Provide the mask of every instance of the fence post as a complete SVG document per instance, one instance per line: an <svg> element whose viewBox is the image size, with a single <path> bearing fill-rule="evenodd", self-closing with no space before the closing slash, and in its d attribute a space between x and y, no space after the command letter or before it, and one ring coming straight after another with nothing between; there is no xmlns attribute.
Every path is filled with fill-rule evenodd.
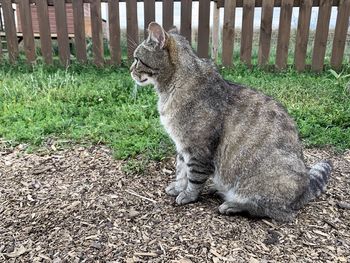
<svg viewBox="0 0 350 263"><path fill-rule="evenodd" d="M258 64L261 66L268 64L269 60L270 47L272 30L273 9L274 5L274 0L264 0L262 3L262 12L261 19L260 34L259 43L258 60Z"/></svg>
<svg viewBox="0 0 350 263"><path fill-rule="evenodd" d="M90 5L91 19L92 39L93 45L94 61L95 65L100 66L104 65L104 55L103 38L102 23L101 4L101 0L93 0Z"/></svg>
<svg viewBox="0 0 350 263"><path fill-rule="evenodd" d="M76 0L72 1L73 8L74 26L74 37L76 49L76 53L77 59L78 61L83 63L87 62L86 43L85 29L84 10L84 1L82 0Z"/></svg>
<svg viewBox="0 0 350 263"><path fill-rule="evenodd" d="M10 61L11 63L15 63L17 61L19 53L18 48L18 42L15 23L14 12L12 5L12 1L10 0L0 0L0 3L2 7L4 18L6 37L9 55Z"/></svg>
<svg viewBox="0 0 350 263"><path fill-rule="evenodd" d="M66 10L66 6L65 1L59 0L54 0L55 13L56 17L57 37L59 53L60 60L62 65L67 67L69 65L70 61L70 56L69 39L67 25Z"/></svg>
<svg viewBox="0 0 350 263"><path fill-rule="evenodd" d="M210 24L209 26L210 20L210 0L202 0L200 1L199 2L199 11L198 42L198 49L197 47L198 56L204 58L208 58L209 56L208 52L209 50L209 44Z"/></svg>
<svg viewBox="0 0 350 263"><path fill-rule="evenodd" d="M120 31L119 10L119 1L117 0L109 0L108 3L108 14L109 20L110 48L112 64L120 64L121 62L121 57L120 36Z"/></svg>
<svg viewBox="0 0 350 263"><path fill-rule="evenodd" d="M23 33L24 47L27 60L28 63L31 63L35 61L36 57L34 38L32 22L31 6L30 5L29 0L23 0L18 3L20 15L20 22L22 26Z"/></svg>
<svg viewBox="0 0 350 263"><path fill-rule="evenodd" d="M277 69L282 69L286 68L287 65L288 53L290 34L291 24L291 20L293 5L294 0L282 0L281 5L280 19L279 22L278 39L276 55L276 65Z"/></svg>
<svg viewBox="0 0 350 263"><path fill-rule="evenodd" d="M306 0L301 3L299 10L299 15L297 32L296 39L295 49L294 60L295 67L297 71L303 71L305 68L305 61L307 50L307 46L308 42L309 32L311 13L313 2L312 0Z"/></svg>
<svg viewBox="0 0 350 263"><path fill-rule="evenodd" d="M137 17L137 1L135 0L128 0L127 2L126 0L127 16L127 38L128 54L128 58L131 62L133 58L133 53L137 46L139 42L138 22Z"/></svg>
<svg viewBox="0 0 350 263"><path fill-rule="evenodd" d="M155 21L155 0L144 0L144 38L146 38L148 34L147 30L148 28L149 23Z"/></svg>
<svg viewBox="0 0 350 263"><path fill-rule="evenodd" d="M335 31L334 36L333 44L332 48L331 65L334 69L338 70L341 68L344 54L344 51L349 23L350 7L350 0L341 0L339 4Z"/></svg>
<svg viewBox="0 0 350 263"><path fill-rule="evenodd" d="M240 55L241 61L248 65L251 65L252 44L253 36L253 26L254 18L255 0L247 0L243 1L243 16L242 23L241 40Z"/></svg>
<svg viewBox="0 0 350 263"><path fill-rule="evenodd" d="M217 2L214 2L213 13L213 17L212 36L212 49L211 56L214 62L217 62L218 56L219 34L220 35L219 31L220 17L220 10Z"/></svg>
<svg viewBox="0 0 350 263"><path fill-rule="evenodd" d="M322 70L324 65L324 59L327 45L327 41L329 29L330 16L331 16L332 1L326 0L320 0L320 4L317 24L315 38L313 53L312 58L312 70L318 72Z"/></svg>
<svg viewBox="0 0 350 263"><path fill-rule="evenodd" d="M41 52L44 58L46 64L52 64L52 47L49 16L48 13L48 5L47 0L38 0L36 1L37 9L39 26L40 36L41 48Z"/></svg>
<svg viewBox="0 0 350 263"><path fill-rule="evenodd" d="M231 66L232 64L232 60L234 44L235 24L235 16L236 0L225 0L224 7L224 22L223 29L222 50L222 62L224 66Z"/></svg>
<svg viewBox="0 0 350 263"><path fill-rule="evenodd" d="M174 25L173 20L173 13L174 7L173 0L163 0L163 28L167 31Z"/></svg>
<svg viewBox="0 0 350 263"><path fill-rule="evenodd" d="M183 35L190 43L191 45L192 24L191 26L192 20L191 22L192 8L192 0L181 0L181 24L180 29L181 35Z"/></svg>

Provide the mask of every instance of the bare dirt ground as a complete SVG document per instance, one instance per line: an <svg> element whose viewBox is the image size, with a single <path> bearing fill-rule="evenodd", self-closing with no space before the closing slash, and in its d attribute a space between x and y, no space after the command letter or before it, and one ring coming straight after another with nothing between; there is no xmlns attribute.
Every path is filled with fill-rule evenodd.
<svg viewBox="0 0 350 263"><path fill-rule="evenodd" d="M183 262L247 262L251 263L264 262L350 262L350 151L340 156L324 150L306 150L305 155L310 165L322 158L332 159L335 168L327 193L301 210L296 220L292 223L282 224L269 219L254 219L241 216L223 216L218 214L217 208L221 201L205 194L198 203L180 207L174 204L174 199L164 194L164 189L174 174L172 160L161 163L152 163L143 175L128 175L122 172L122 162L114 159L107 148L100 146L89 147L75 146L70 149L58 150L52 147L48 150L34 154L28 154L20 147L9 149L3 146L0 150L0 262Z"/></svg>

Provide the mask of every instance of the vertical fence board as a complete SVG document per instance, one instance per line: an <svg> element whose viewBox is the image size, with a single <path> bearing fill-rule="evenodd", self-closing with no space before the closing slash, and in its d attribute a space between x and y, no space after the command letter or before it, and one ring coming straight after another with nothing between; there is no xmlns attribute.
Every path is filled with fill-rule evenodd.
<svg viewBox="0 0 350 263"><path fill-rule="evenodd" d="M9 55L9 56L11 63L15 63L18 57L19 52L18 49L18 42L17 38L15 21L13 8L12 5L11 0L0 0L0 3L2 7L5 28L6 38Z"/></svg>
<svg viewBox="0 0 350 263"><path fill-rule="evenodd" d="M33 32L32 19L31 9L29 0L21 0L18 5L19 9L20 17L20 21L22 28L23 34L24 48L28 64L34 62L36 58L35 49L34 36Z"/></svg>
<svg viewBox="0 0 350 263"><path fill-rule="evenodd" d="M220 16L220 10L218 7L218 3L216 2L214 3L213 12L213 17L212 36L212 49L211 56L214 62L217 62L218 56L219 37Z"/></svg>
<svg viewBox="0 0 350 263"><path fill-rule="evenodd" d="M163 0L163 26L166 31L168 31L174 24L173 19L174 7L173 0Z"/></svg>
<svg viewBox="0 0 350 263"><path fill-rule="evenodd" d="M128 57L131 61L133 57L133 53L137 46L139 42L138 36L139 36L138 30L137 9L137 1L135 0L129 0L126 2L127 14L127 35Z"/></svg>
<svg viewBox="0 0 350 263"><path fill-rule="evenodd" d="M206 58L208 58L209 44L209 40L210 28L209 24L210 16L210 0L203 0L199 2L199 17L198 38L198 48L197 50L199 57Z"/></svg>
<svg viewBox="0 0 350 263"><path fill-rule="evenodd" d="M191 20L192 8L192 0L181 0L181 24L180 29L181 35L183 35L190 43L191 44L192 22Z"/></svg>
<svg viewBox="0 0 350 263"><path fill-rule="evenodd" d="M51 38L50 25L48 11L48 5L47 0L37 0L36 3L37 7L38 19L40 35L41 48L41 52L43 57L46 64L52 64L52 43Z"/></svg>
<svg viewBox="0 0 350 263"><path fill-rule="evenodd" d="M109 0L108 3L109 28L110 48L112 64L117 64L117 65L121 63L121 57L120 36L120 31L119 10L119 0Z"/></svg>
<svg viewBox="0 0 350 263"><path fill-rule="evenodd" d="M278 37L276 56L276 66L278 69L282 69L286 68L287 64L288 54L289 43L291 24L291 20L293 5L294 0L282 0L281 4L281 8L279 24Z"/></svg>
<svg viewBox="0 0 350 263"><path fill-rule="evenodd" d="M95 65L100 66L104 65L104 55L103 38L102 23L101 4L101 0L93 0L90 5L91 19L92 39L93 45L94 61Z"/></svg>
<svg viewBox="0 0 350 263"><path fill-rule="evenodd" d="M147 30L149 23L155 21L155 0L144 0L144 37L146 38L148 34Z"/></svg>
<svg viewBox="0 0 350 263"><path fill-rule="evenodd" d="M299 15L297 32L296 39L294 59L294 62L296 70L301 71L305 70L305 62L307 50L308 39L309 35L310 21L313 1L311 0L305 0L304 2L303 0L299 9Z"/></svg>
<svg viewBox="0 0 350 263"><path fill-rule="evenodd" d="M252 46L253 36L253 24L254 18L255 0L245 0L243 3L243 14L242 25L241 40L240 55L241 61L247 64L247 65L251 65Z"/></svg>
<svg viewBox="0 0 350 263"><path fill-rule="evenodd" d="M327 41L329 29L329 25L331 13L332 1L326 0L320 0L320 4L317 24L315 38L313 53L312 60L312 70L317 72L323 69L325 54L327 45Z"/></svg>
<svg viewBox="0 0 350 263"><path fill-rule="evenodd" d="M341 68L344 54L344 50L346 41L347 33L349 24L350 4L350 0L341 0L339 4L338 12L335 31L333 43L331 61L331 65L334 69L338 70Z"/></svg>
<svg viewBox="0 0 350 263"><path fill-rule="evenodd" d="M58 47L60 60L62 65L67 66L69 65L70 60L70 56L69 41L67 24L66 11L66 6L65 1L59 0L54 0L55 12L56 17L57 35Z"/></svg>
<svg viewBox="0 0 350 263"><path fill-rule="evenodd" d="M75 0L71 2L73 6L74 28L74 34L76 53L77 59L78 61L83 63L87 62L86 41L85 30L84 9L84 1L82 0Z"/></svg>
<svg viewBox="0 0 350 263"><path fill-rule="evenodd" d="M273 10L274 4L274 0L265 0L262 4L261 26L260 27L259 49L258 54L258 64L261 66L268 64L269 60L270 48L272 29Z"/></svg>
<svg viewBox="0 0 350 263"><path fill-rule="evenodd" d="M225 0L224 5L224 20L223 29L222 50L222 62L224 66L231 66L232 64L232 60L234 44L235 24L235 16L236 0Z"/></svg>

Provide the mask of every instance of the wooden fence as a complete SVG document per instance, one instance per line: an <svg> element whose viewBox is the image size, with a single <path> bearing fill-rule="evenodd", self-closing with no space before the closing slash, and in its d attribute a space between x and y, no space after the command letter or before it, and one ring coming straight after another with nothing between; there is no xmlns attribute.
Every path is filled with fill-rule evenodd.
<svg viewBox="0 0 350 263"><path fill-rule="evenodd" d="M332 45L331 66L336 69L340 69L342 65L349 23L350 5L350 0L233 0L217 0L214 8L224 8L224 20L222 30L222 63L226 66L232 65L233 59L233 49L235 33L235 12L237 7L243 7L243 17L241 33L240 60L249 65L252 63L253 25L255 7L262 7L258 57L258 64L262 66L269 64L271 49L272 20L274 7L281 7L278 33L275 66L279 69L285 68L287 63L291 30L292 7L299 7L299 13L294 56L294 64L296 69L300 71L305 69L310 24L311 10L312 6L319 6L318 19L313 45L312 61L311 66L314 71L322 71L324 64L330 18L332 6L338 6L336 25ZM34 4L37 9L41 47L41 52L45 62L49 64L53 63L52 44L52 35L50 31L50 21L48 13L48 5L54 5L57 32L58 52L61 64L67 66L72 58L70 43L76 44L74 55L79 62L84 62L88 61L84 17L84 4L89 4L91 19L91 30L93 50L93 60L95 64L101 66L106 63L113 64L120 64L122 55L121 48L121 38L119 2L126 2L115 0L0 0L2 10L1 14L4 24L3 38L6 38L8 55L11 62L16 62L19 56L18 33L13 4L17 4L21 23L24 51L28 62L33 63L36 59L35 35L33 33L32 9ZM198 40L197 51L200 57L209 57L210 31L210 0L199 0ZM139 41L139 32L137 12L137 0L126 0L128 48L128 57L132 59L132 53ZM192 0L181 0L181 20L180 31L191 42L192 30ZM101 2L107 2L108 6L109 44L110 58L104 58L104 51L103 32L101 12ZM163 18L162 23L165 29L169 29L174 23L174 0L162 0ZM155 0L144 0L144 26L155 19ZM72 3L74 22L74 37L69 36L67 28L66 3ZM213 45L218 44L218 13L214 11L213 40ZM0 58L6 52L0 47Z"/></svg>

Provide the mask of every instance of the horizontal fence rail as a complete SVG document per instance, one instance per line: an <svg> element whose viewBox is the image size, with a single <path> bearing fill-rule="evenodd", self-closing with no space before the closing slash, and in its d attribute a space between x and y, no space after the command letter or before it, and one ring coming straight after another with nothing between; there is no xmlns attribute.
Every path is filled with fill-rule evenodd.
<svg viewBox="0 0 350 263"><path fill-rule="evenodd" d="M288 59L293 52L293 64L298 71L303 71L308 66L316 72L322 71L325 64L327 42L331 38L332 45L329 62L333 68L339 70L343 65L345 49L348 34L350 10L350 0L219 0L215 1L205 0L198 1L186 0L147 0L141 1L133 0L0 0L0 62L5 53L13 64L17 61L22 51L29 64L34 62L41 56L46 64L52 64L57 55L62 65L68 66L73 59L83 63L91 61L98 66L109 64L120 65L124 52L131 61L135 49L142 38L147 37L147 24L155 20L156 2L162 2L162 22L166 31L174 25L174 2L180 2L181 6L180 32L195 46L199 56L205 58L211 57L218 58L218 50L221 50L221 63L225 66L232 66L235 59L249 65L256 63L261 66L274 65L278 70L288 67ZM295 34L294 52L290 50L292 17L293 7L299 7L298 24ZM272 40L273 32L272 25L274 8L281 8L275 48ZM314 38L310 38L310 24L312 7L318 7L318 18ZM330 35L329 27L332 7L337 7L337 17L334 33ZM255 8L261 8L261 20L259 34L255 34L254 25ZM193 2L199 2L198 29L192 27L193 9ZM123 42L120 18L120 12L126 12L126 36ZM139 28L138 2L143 2L144 28ZM238 8L242 8L242 25L239 31L235 25L235 16ZM234 57L234 46L238 36L240 45L239 60ZM107 7L108 19L103 19L101 9L103 2ZM257 60L253 59L253 52L254 41L258 43ZM312 49L309 65L307 59L308 47ZM120 6L121 2L126 2L126 9L121 10ZM219 10L223 10L223 19L220 24L220 14ZM254 35L259 35L259 40L254 39ZM56 50L52 42L58 43ZM209 24L211 15L213 24Z"/></svg>

